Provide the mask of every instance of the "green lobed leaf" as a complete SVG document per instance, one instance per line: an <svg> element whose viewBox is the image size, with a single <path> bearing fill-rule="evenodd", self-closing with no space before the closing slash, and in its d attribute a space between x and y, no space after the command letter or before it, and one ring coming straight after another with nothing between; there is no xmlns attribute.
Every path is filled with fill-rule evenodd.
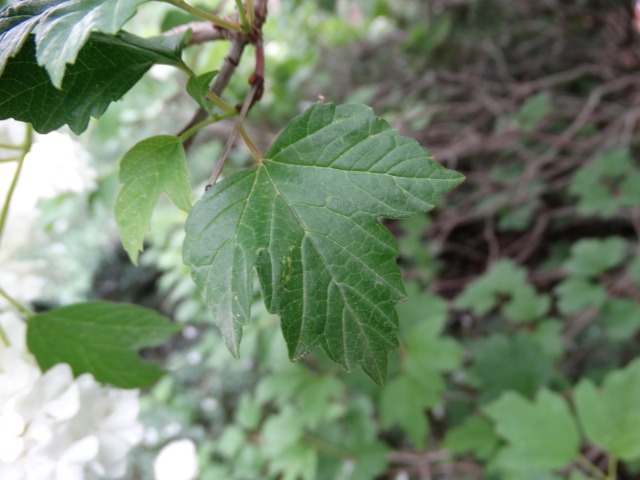
<svg viewBox="0 0 640 480"><path fill-rule="evenodd" d="M621 342L631 340L640 328L640 303L636 300L628 298L610 298L605 302L599 315L600 324L602 325L606 337L613 341Z"/></svg>
<svg viewBox="0 0 640 480"><path fill-rule="evenodd" d="M543 91L528 98L520 107L515 117L516 120L523 132L529 133L534 131L542 119L552 111L553 107L550 95L548 91Z"/></svg>
<svg viewBox="0 0 640 480"><path fill-rule="evenodd" d="M504 393L501 397L484 408L485 413L496 423L497 433L507 441L508 445L498 452L497 464L508 470L550 470L564 467L573 462L579 455L580 438L577 427L566 402L562 397L545 389L538 392L534 402L529 401L519 395L510 392Z"/></svg>
<svg viewBox="0 0 640 480"><path fill-rule="evenodd" d="M623 370L611 372L606 377L601 388L597 389L591 381L587 380L581 381L574 391L574 400L580 422L588 439L613 457L627 461L640 459L640 389L640 360L636 360Z"/></svg>
<svg viewBox="0 0 640 480"><path fill-rule="evenodd" d="M472 416L470 416L461 424L448 430L442 446L456 454L471 453L480 459L486 459L492 455L498 446L499 440L490 422L484 418Z"/></svg>
<svg viewBox="0 0 640 480"><path fill-rule="evenodd" d="M637 186L640 181L640 169L634 164L629 149L617 147L605 152L593 161L590 165L580 168L572 178L569 188L570 192L578 196L578 212L587 215L596 215L604 217L611 217L620 209L626 207L635 207L640 206L640 197L637 193Z"/></svg>
<svg viewBox="0 0 640 480"><path fill-rule="evenodd" d="M426 443L429 426L426 415L427 409L436 405L440 399L440 394L444 389L444 383L437 377L429 379L417 378L409 374L404 374L387 383L381 393L380 404L380 420L383 427L387 429L396 426L401 427L407 434L416 448L423 448Z"/></svg>
<svg viewBox="0 0 640 480"><path fill-rule="evenodd" d="M207 93L212 80L216 76L219 71L217 70L213 70L199 75L190 77L187 82L186 88L187 92L201 107L207 111L211 110L212 102L207 99Z"/></svg>
<svg viewBox="0 0 640 480"><path fill-rule="evenodd" d="M397 346L397 321L394 305L404 294L396 259L397 249L393 237L380 223L379 217L397 218L432 209L439 196L460 183L463 177L436 164L414 140L400 137L387 122L376 118L368 107L360 105L315 104L289 124L256 167L232 175L210 189L194 207L187 222L183 256L233 354L237 356L243 326L249 322L255 266L267 309L279 315L290 358L297 359L319 345L330 358L348 370L358 365L376 382L381 383L385 377L388 351Z"/></svg>
<svg viewBox="0 0 640 480"><path fill-rule="evenodd" d="M548 384L553 377L554 373L553 359L548 356L534 336L525 332L519 332L513 339L497 334L475 342L472 346L474 361L470 371L478 380L482 386L481 397L484 402L496 397L506 390L513 390L525 396L531 397L539 388Z"/></svg>
<svg viewBox="0 0 640 480"><path fill-rule="evenodd" d="M14 57L24 45L29 35L35 31L38 65L44 67L56 88L61 89L66 66L75 62L79 52L89 39L91 33L97 31L109 34L116 34L121 28L135 13L138 5L148 0L19 0L0 11L0 51L0 73L1 75L9 58Z"/></svg>
<svg viewBox="0 0 640 480"><path fill-rule="evenodd" d="M162 193L166 194L179 209L188 212L191 208L191 193L184 149L179 137L167 135L160 135L143 140L130 149L120 161L120 181L123 185L116 201L115 210L115 218L119 228L123 245L133 263L137 264L139 252L143 250L144 236L149 227L154 207Z"/></svg>
<svg viewBox="0 0 640 480"><path fill-rule="evenodd" d="M558 299L558 308L561 313L565 315L570 315L575 314L589 308L597 308L603 305L607 299L607 293L604 287L589 280L581 277L568 277L558 284L554 289Z"/></svg>
<svg viewBox="0 0 640 480"><path fill-rule="evenodd" d="M90 117L97 118L102 115L112 101L117 100L129 90L155 62L177 66L181 61L182 36L157 39L144 39L122 32L115 36L99 33L93 33L73 64L68 67L61 89L54 86L45 70L36 63L34 38L30 35L17 56L9 60L0 79L0 119L12 118L33 124L35 130L40 133L47 133L67 124L75 134L79 134L86 130Z"/></svg>
<svg viewBox="0 0 640 480"><path fill-rule="evenodd" d="M181 328L168 319L154 311L133 305L112 303L103 301L95 301L58 308L34 315L29 319L27 331L27 342L29 349L34 355L40 367L44 372L57 363L68 363L76 376L85 373L91 373L97 381L104 382L122 388L137 388L147 386L161 377L164 372L158 365L144 361L136 354L141 348L157 346L165 342Z"/></svg>
<svg viewBox="0 0 640 480"><path fill-rule="evenodd" d="M604 239L583 239L573 244L571 248L571 255L566 265L568 273L578 276L594 277L620 264L625 257L626 249L626 244L625 240L619 237L609 237Z"/></svg>
<svg viewBox="0 0 640 480"><path fill-rule="evenodd" d="M539 294L528 282L526 278L527 270L506 259L502 259L491 266L489 270L481 277L468 285L456 300L456 307L464 309L470 309L477 315L485 315L500 303L500 296L508 296L509 300L505 303L503 311L506 317L516 322L528 323L539 319L546 314L550 306L550 300L548 296Z"/></svg>

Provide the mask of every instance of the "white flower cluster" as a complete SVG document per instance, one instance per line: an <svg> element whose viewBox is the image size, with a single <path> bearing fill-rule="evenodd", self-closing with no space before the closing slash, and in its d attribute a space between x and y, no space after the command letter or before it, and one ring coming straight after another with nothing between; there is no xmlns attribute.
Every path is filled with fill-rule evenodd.
<svg viewBox="0 0 640 480"><path fill-rule="evenodd" d="M85 480L106 477L121 477L126 472L126 456L129 450L142 439L143 429L137 420L139 409L138 392L100 386L89 373L74 379L70 367L61 363L42 374L24 343L25 323L10 311L0 315L0 321L11 342L10 347L0 346L0 478L4 480Z"/></svg>
<svg viewBox="0 0 640 480"><path fill-rule="evenodd" d="M102 386L89 373L74 379L70 367L64 364L57 365L43 374L26 346L26 324L5 300L0 299L0 324L11 345L0 342L0 480L86 480L104 477L118 478L125 474L126 456L130 449L142 440L143 426L137 421L139 410L138 391L128 391ZM38 297L47 278L47 262L24 259L30 251L47 239L37 228L37 200L64 192L79 192L93 187L95 177L75 143L66 135L55 133L37 138L32 150L25 160L22 174L14 195L0 250L0 286L19 302L30 303ZM15 162L0 163L0 203L4 200L15 166ZM3 121L0 125L0 143L19 143L15 130L20 126Z"/></svg>

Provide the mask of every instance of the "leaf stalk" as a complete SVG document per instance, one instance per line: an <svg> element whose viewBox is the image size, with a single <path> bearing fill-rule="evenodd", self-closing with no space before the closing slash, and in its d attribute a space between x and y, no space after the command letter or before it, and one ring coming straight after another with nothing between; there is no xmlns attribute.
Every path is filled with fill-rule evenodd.
<svg viewBox="0 0 640 480"><path fill-rule="evenodd" d="M21 153L17 159L18 163L5 198L4 204L0 213L0 245L1 243L10 205L25 159L32 146L33 140L33 129L30 124L26 124L26 129L24 141L20 148L21 149Z"/></svg>
<svg viewBox="0 0 640 480"><path fill-rule="evenodd" d="M253 2L253 0L246 0L246 8L248 19L250 25L253 26L255 19L255 10Z"/></svg>
<svg viewBox="0 0 640 480"><path fill-rule="evenodd" d="M235 0L236 5L238 10L244 34L248 34L249 33L251 29L251 25L247 17L247 14L243 5L242 0Z"/></svg>
<svg viewBox="0 0 640 480"><path fill-rule="evenodd" d="M578 465L595 480L608 480L608 477L586 457L582 455L580 455L577 460Z"/></svg>
<svg viewBox="0 0 640 480"><path fill-rule="evenodd" d="M185 131L179 135L181 142L185 142L189 138L203 128L209 125L217 122L223 120L234 117L238 113L234 111L233 112L229 112L223 115L214 115L197 124Z"/></svg>
<svg viewBox="0 0 640 480"><path fill-rule="evenodd" d="M164 0L165 2L210 22L218 26L239 32L239 33L243 33L243 29L240 24L226 20L218 16L209 13L189 4L183 0Z"/></svg>

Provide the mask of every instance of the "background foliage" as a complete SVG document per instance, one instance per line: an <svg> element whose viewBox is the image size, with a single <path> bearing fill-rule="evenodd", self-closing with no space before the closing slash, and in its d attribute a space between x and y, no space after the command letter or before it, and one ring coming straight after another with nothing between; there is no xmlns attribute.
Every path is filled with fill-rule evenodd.
<svg viewBox="0 0 640 480"><path fill-rule="evenodd" d="M368 479L372 478L511 479L631 479L640 476L640 365L637 360L640 323L640 178L638 120L640 116L638 35L630 3L598 2L447 0L428 2L410 0L353 2L320 0L316 2L272 2L269 22L265 25L267 90L251 115L248 129L263 151L284 123L321 95L333 102L366 102L404 134L429 147L439 162L465 174L467 182L447 196L435 213L385 222L398 238L409 299L397 307L401 327L400 350L392 352L386 385L377 387L358 372L346 374L320 353L291 364L275 318L255 299L251 327L246 329L239 361L229 355L181 261L184 215L162 200L137 271L115 245L96 269L92 296L152 306L187 326L171 346L147 351L147 356L165 359L172 374L162 378L144 397L145 444L132 459L131 478L150 478L152 452L176 437L196 440L203 478ZM81 139L99 163L100 185L90 200L61 199L43 211L81 210L92 218L110 219L118 184L113 161L145 136L176 133L176 125L186 125L195 103L180 92L180 76L155 68L122 101L116 103ZM189 154L191 179L204 179L229 130L218 124L201 133ZM157 34L176 24L175 12L143 6L130 28L144 36ZM226 53L225 45L214 44L186 53L201 72L217 67ZM234 152L227 173L250 162L247 152ZM239 101L246 86L241 82L230 84L228 98ZM241 64L239 78L249 74L250 62ZM77 238L93 256L91 239Z"/></svg>

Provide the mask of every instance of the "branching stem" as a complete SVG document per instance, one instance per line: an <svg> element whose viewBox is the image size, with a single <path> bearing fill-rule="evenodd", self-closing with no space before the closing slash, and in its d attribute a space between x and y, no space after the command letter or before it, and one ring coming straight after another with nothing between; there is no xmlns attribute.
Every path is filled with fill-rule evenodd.
<svg viewBox="0 0 640 480"><path fill-rule="evenodd" d="M210 90L207 93L207 98L222 110L228 113L232 112L236 112L235 107L225 101L220 97Z"/></svg>
<svg viewBox="0 0 640 480"><path fill-rule="evenodd" d="M242 137L251 152L258 162L261 162L262 156L253 143L246 132L242 123L247 114L255 96L260 86L256 83L253 85L244 101L236 122L235 128L231 133L228 139L222 154L213 171L205 188L207 190L214 185L218 178L239 133Z"/></svg>
<svg viewBox="0 0 640 480"><path fill-rule="evenodd" d="M27 317L33 316L33 312L25 306L23 305L6 292L3 288L0 287L0 297L4 298L8 302L15 308Z"/></svg>
<svg viewBox="0 0 640 480"><path fill-rule="evenodd" d="M206 119L190 128L179 135L181 142L183 142L203 128L209 125L225 119L231 118L237 115L237 112L233 111L227 113L223 115L214 115Z"/></svg>
<svg viewBox="0 0 640 480"><path fill-rule="evenodd" d="M210 22L221 27L236 31L242 34L243 29L240 24L226 20L222 18L199 9L187 3L183 0L164 0L165 2Z"/></svg>
<svg viewBox="0 0 640 480"><path fill-rule="evenodd" d="M578 465L595 480L607 480L608 478L601 470L592 463L589 459L584 456L580 455L577 460Z"/></svg>
<svg viewBox="0 0 640 480"><path fill-rule="evenodd" d="M24 141L20 148L21 150L21 154L17 159L18 163L5 198L4 203L0 212L0 245L1 243L10 205L22 168L25 158L29 151L30 151L33 139L33 130L31 125L27 124Z"/></svg>
<svg viewBox="0 0 640 480"><path fill-rule="evenodd" d="M6 347L10 347L12 345L11 344L1 324L0 325L0 342L6 346Z"/></svg>
<svg viewBox="0 0 640 480"><path fill-rule="evenodd" d="M0 143L0 149L16 150L20 151L23 147L19 145L15 145L9 144Z"/></svg>

